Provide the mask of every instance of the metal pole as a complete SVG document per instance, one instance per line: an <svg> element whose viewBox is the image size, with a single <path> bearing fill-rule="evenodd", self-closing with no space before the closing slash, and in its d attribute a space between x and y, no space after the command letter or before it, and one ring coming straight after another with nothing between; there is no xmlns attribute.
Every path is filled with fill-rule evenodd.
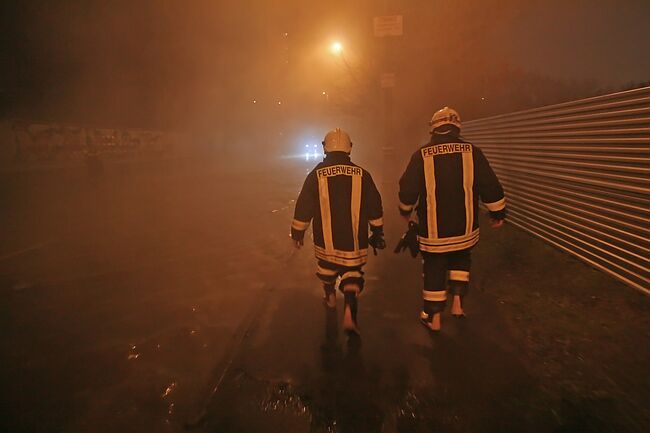
<svg viewBox="0 0 650 433"><path fill-rule="evenodd" d="M383 163L383 181L386 183L393 183L393 167L392 158L394 153L393 138L393 94L392 87L385 87L383 90L383 141L382 145ZM387 46L385 42L383 46Z"/></svg>
<svg viewBox="0 0 650 433"><path fill-rule="evenodd" d="M394 183L393 163L392 161L394 153L393 128L393 90L390 83L381 83L381 76L380 82L382 97L383 136L382 145L382 154L383 158L382 165L383 183L388 184ZM382 74L392 73L391 66L391 51L389 46L391 37L383 37L382 46ZM383 0L383 15L390 15L390 0Z"/></svg>

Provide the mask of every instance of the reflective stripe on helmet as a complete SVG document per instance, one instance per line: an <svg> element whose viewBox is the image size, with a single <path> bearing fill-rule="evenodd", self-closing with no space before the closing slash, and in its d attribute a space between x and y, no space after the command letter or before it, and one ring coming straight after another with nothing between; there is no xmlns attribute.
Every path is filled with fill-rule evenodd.
<svg viewBox="0 0 650 433"><path fill-rule="evenodd" d="M460 116L457 111L453 109L448 107L444 107L436 112L432 117L431 122L430 120L431 131L441 126L450 124L455 126L459 128L461 127L461 121Z"/></svg>

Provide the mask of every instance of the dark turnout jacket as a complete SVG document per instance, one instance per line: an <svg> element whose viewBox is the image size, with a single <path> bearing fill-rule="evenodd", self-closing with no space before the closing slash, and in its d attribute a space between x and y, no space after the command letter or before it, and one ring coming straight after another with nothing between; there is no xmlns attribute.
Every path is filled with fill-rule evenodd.
<svg viewBox="0 0 650 433"><path fill-rule="evenodd" d="M409 215L416 206L419 222L419 244L422 251L436 253L463 250L473 246L479 241L478 204L480 199L490 212L491 217L497 219L505 219L505 199L503 189L482 151L472 144L453 134L441 134L433 133L431 142L423 146L413 154L407 167L400 180L399 204L400 212L404 215Z"/></svg>
<svg viewBox="0 0 650 433"><path fill-rule="evenodd" d="M291 227L291 237L295 240L302 240L306 230L313 220L313 236L316 258L349 267L362 265L367 261L368 239L368 227L374 231L383 231L383 214L381 198L369 172L351 162L349 155L343 152L332 152L308 174L296 203L294 217Z"/></svg>

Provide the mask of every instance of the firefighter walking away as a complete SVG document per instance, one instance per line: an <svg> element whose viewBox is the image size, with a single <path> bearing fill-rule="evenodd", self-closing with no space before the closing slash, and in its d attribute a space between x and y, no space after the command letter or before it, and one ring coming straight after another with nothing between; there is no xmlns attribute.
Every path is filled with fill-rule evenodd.
<svg viewBox="0 0 650 433"><path fill-rule="evenodd" d="M306 229L312 224L314 248L317 261L317 277L322 281L324 292L324 303L327 308L336 309L336 282L344 298L344 309L343 328L349 334L359 334L357 319L358 297L364 288L363 267L367 260L369 245L373 250L386 248L383 233L383 214L381 198L369 172L353 163L350 158L352 143L346 132L338 128L327 133L323 142L325 157L308 175L297 200L291 228L291 237L296 248L303 246Z"/></svg>
<svg viewBox="0 0 650 433"><path fill-rule="evenodd" d="M428 329L438 332L441 328L441 314L446 306L448 294L452 299L451 313L455 317L464 317L463 300L468 291L470 274L471 250L479 241L478 203L480 199L489 211L491 228L502 227L506 214L504 191L483 152L477 147L460 137L461 122L459 114L448 106L433 114L430 124L431 141L413 153L408 165L399 182L399 213L408 220L417 204L418 227L417 239L423 259L423 305L420 320Z"/></svg>

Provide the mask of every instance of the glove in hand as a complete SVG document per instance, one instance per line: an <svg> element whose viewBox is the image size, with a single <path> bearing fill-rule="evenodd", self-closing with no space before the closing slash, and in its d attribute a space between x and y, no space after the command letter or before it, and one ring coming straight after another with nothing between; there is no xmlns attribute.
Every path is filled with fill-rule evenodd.
<svg viewBox="0 0 650 433"><path fill-rule="evenodd" d="M378 255L376 250L381 250L386 248L386 243L383 237L383 233L373 233L368 239L369 246L370 245L373 249L374 255Z"/></svg>
<svg viewBox="0 0 650 433"><path fill-rule="evenodd" d="M408 230L403 234L394 251L395 253L399 253L408 249L412 257L416 257L419 252L418 229L418 224L413 221L409 222Z"/></svg>

